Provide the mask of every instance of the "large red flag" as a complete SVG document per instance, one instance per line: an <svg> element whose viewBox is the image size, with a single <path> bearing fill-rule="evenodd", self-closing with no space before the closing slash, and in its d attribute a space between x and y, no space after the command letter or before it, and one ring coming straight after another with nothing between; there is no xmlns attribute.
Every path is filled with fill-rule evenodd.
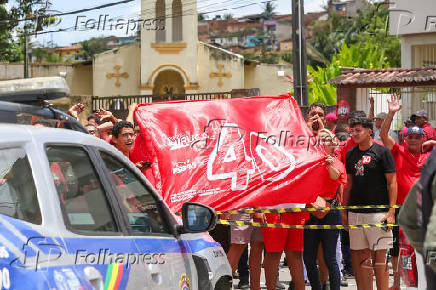
<svg viewBox="0 0 436 290"><path fill-rule="evenodd" d="M254 97L233 99L202 101L178 101L140 105L135 114L143 136L142 141L146 140L147 146L135 146L135 150L149 150L146 155L153 155L153 183L173 211L179 211L183 203L188 201L204 203L218 210L226 210L257 206L271 206L286 203L312 203L320 192L328 173L325 167L324 152L307 126L296 102L289 94L276 97ZM144 152L132 152L136 155L144 155Z"/></svg>

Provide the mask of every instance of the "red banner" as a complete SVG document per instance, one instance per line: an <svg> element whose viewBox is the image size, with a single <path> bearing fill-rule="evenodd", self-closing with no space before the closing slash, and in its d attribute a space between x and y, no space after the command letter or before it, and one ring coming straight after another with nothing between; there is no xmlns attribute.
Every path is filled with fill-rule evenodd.
<svg viewBox="0 0 436 290"><path fill-rule="evenodd" d="M271 206L286 203L303 203L314 202L329 174L325 168L324 152L310 132L295 100L288 95L274 97L257 97L204 101L179 101L140 105L135 114L145 140L142 144L135 144L135 155L152 156L153 167L146 174L172 210L179 211L183 203L188 201L204 203L218 210L225 210L257 206Z"/></svg>

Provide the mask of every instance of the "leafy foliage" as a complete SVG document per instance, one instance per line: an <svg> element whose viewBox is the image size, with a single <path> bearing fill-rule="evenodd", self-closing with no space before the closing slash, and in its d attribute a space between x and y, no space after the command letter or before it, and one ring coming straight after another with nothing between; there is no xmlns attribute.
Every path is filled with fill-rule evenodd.
<svg viewBox="0 0 436 290"><path fill-rule="evenodd" d="M332 105L336 104L336 87L333 85L327 84L328 81L340 75L340 67L375 68L385 68L391 66L384 51L378 44L371 42L364 43L360 43L348 46L344 43L339 53L333 56L331 63L324 67L317 66L316 68L309 65L308 68L308 72L310 76L308 87L309 103L318 102L322 102L327 105Z"/></svg>
<svg viewBox="0 0 436 290"><path fill-rule="evenodd" d="M18 24L14 21L10 21L13 19L13 12L6 9L5 5L9 2L4 0L0 2L0 19L3 21L0 21L0 62L14 62L19 61L23 59L22 48L19 44L13 41L12 34L12 29Z"/></svg>
<svg viewBox="0 0 436 290"><path fill-rule="evenodd" d="M380 46L390 61L391 65L399 68L401 59L400 54L401 53L399 37L390 35L388 29L388 24L389 13L387 5L379 4L368 4L368 10L362 11L358 11L358 16L353 18L348 18L344 16L333 14L329 20L315 22L312 29L313 35L313 39L309 44L327 59L332 59L333 55L339 52L345 43L348 45L371 42L376 43ZM311 65L321 65L316 59Z"/></svg>
<svg viewBox="0 0 436 290"><path fill-rule="evenodd" d="M275 14L276 5L271 2L272 1L267 1L264 6L263 8L263 12L264 16L268 18L272 18L276 13Z"/></svg>
<svg viewBox="0 0 436 290"><path fill-rule="evenodd" d="M319 101L329 105L334 105L336 102L336 88L332 85L327 84L328 81L340 75L340 67L373 68L399 67L401 64L401 52L400 41L398 37L389 35L388 26L388 21L389 13L387 5L377 4L369 4L368 9L364 11L358 11L358 16L354 18L350 18L334 14L328 21L319 21L315 23L312 30L313 34L313 40L307 44L308 58L308 72L310 76L308 85L309 103Z"/></svg>
<svg viewBox="0 0 436 290"><path fill-rule="evenodd" d="M83 52L82 54L82 58L86 59L90 59L95 55L105 51L108 50L107 46L105 45L109 42L109 37L95 37L97 38L92 38L88 40L81 42Z"/></svg>

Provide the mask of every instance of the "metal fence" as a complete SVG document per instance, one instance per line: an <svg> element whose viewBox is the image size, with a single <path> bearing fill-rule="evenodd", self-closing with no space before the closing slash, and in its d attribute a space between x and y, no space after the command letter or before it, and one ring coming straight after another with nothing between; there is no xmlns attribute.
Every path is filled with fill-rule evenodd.
<svg viewBox="0 0 436 290"><path fill-rule="evenodd" d="M423 109L427 111L429 121L434 124L436 121L436 87L407 87L405 88L361 88L357 89L356 100L356 106L357 110L362 110L368 113L370 106L370 97L374 97L374 107L375 115L382 112L388 113L388 105L387 100L390 100L391 94L394 93L399 94L401 98L402 110L396 114L393 122L392 123L391 129L398 130L402 128L404 121L417 111Z"/></svg>
<svg viewBox="0 0 436 290"><path fill-rule="evenodd" d="M214 93L204 93L184 94L162 95L143 95L121 96L99 97L92 97L92 108L94 112L99 109L103 109L111 111L116 117L120 118L125 119L128 113L128 109L131 104L135 103L140 104L166 101L187 100L201 100L224 99L228 99L232 97L232 92L218 92Z"/></svg>

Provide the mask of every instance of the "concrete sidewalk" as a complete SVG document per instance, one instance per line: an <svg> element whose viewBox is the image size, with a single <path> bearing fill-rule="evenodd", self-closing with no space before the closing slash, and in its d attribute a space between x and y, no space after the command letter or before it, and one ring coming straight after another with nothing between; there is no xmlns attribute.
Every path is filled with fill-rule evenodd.
<svg viewBox="0 0 436 290"><path fill-rule="evenodd" d="M288 289L291 279L288 267L284 266L283 267L282 264L279 267L279 278L280 282L286 286L286 290ZM348 283L348 287L341 287L341 290L357 290L356 282L355 282L354 278L350 278L352 279L347 279ZM263 267L262 269L261 276L261 288L266 290L264 271ZM238 289L237 286L239 282L239 280L234 278L233 283L234 289ZM393 283L393 278L394 277L390 276L390 287ZM312 288L311 287L307 285L305 289L309 290ZM373 289L377 289L374 278L374 284ZM402 290L407 288L405 287L401 287Z"/></svg>

